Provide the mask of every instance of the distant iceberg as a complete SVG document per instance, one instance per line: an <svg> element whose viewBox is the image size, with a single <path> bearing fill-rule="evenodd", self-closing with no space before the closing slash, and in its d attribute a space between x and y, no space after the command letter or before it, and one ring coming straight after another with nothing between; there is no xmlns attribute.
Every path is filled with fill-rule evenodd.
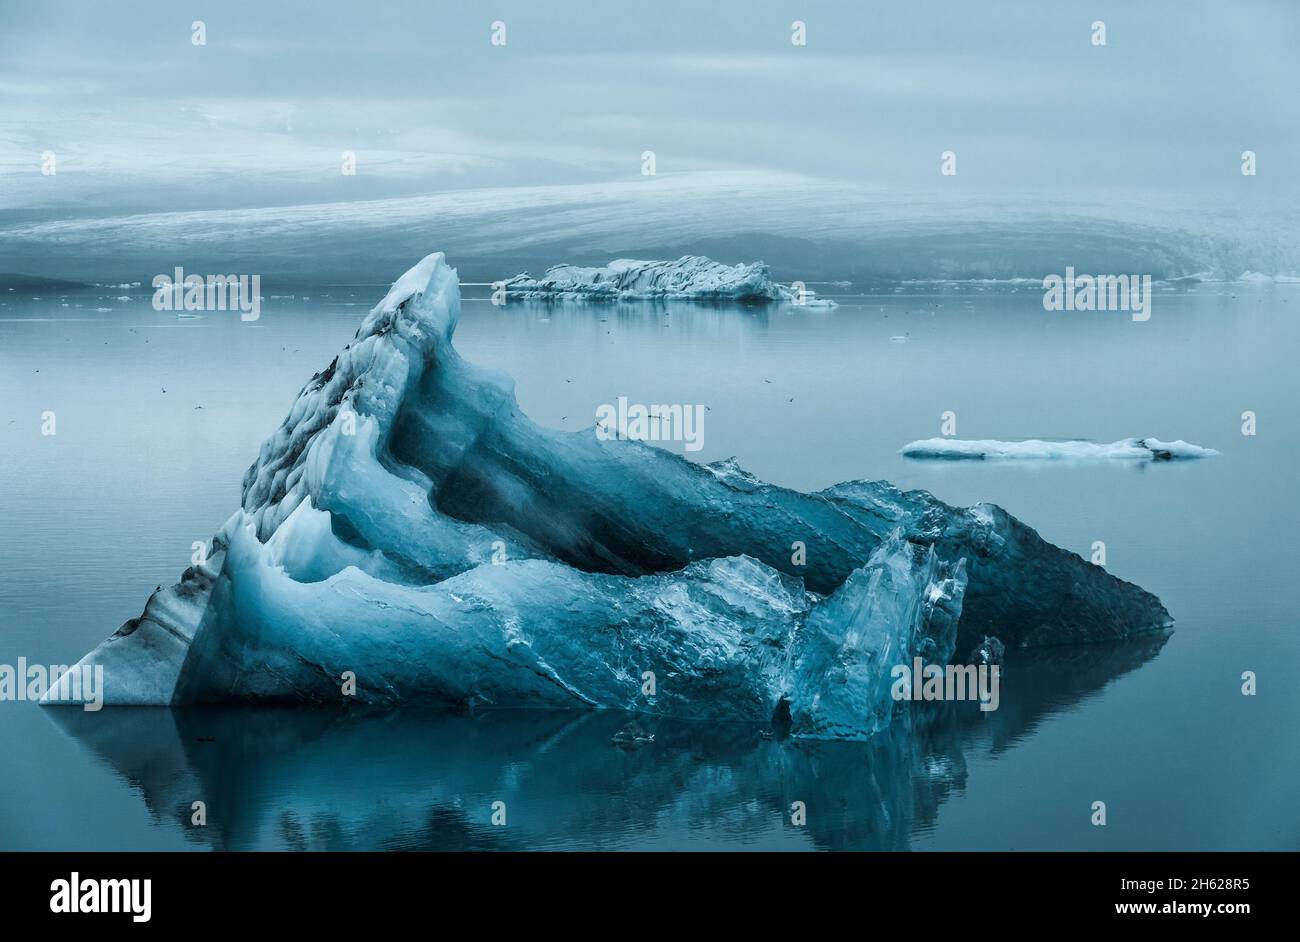
<svg viewBox="0 0 1300 942"><path fill-rule="evenodd" d="M1125 439L1107 444L1084 441L1047 441L1041 440L1009 441L936 438L911 442L899 451L902 455L913 458L964 459L1053 460L1062 459L1089 460L1167 460L1211 457L1219 455L1219 451L1181 441L1166 442L1148 437Z"/></svg>
<svg viewBox="0 0 1300 942"><path fill-rule="evenodd" d="M759 304L786 301L821 306L833 306L833 302L818 298L809 290L798 291L773 281L767 264L760 262L727 266L702 256L684 256L674 261L651 261L617 259L600 268L562 264L551 267L540 279L523 272L504 282L507 296L530 300L609 302L614 301L673 300Z"/></svg>
<svg viewBox="0 0 1300 942"><path fill-rule="evenodd" d="M883 482L850 482L808 495L762 483L730 460L702 466L644 443L544 429L521 414L509 376L464 362L451 343L461 305L458 279L440 253L428 256L398 280L332 364L311 378L244 478L242 506L213 538L211 554L79 663L105 666L104 702L118 704L423 702L459 707L613 708L639 713L771 723L798 737L864 739L891 722L890 669L917 657L940 665L992 636L1008 647L1113 640L1170 626L1169 614L1154 596L1051 544L995 505L955 509L920 491L903 492Z"/></svg>

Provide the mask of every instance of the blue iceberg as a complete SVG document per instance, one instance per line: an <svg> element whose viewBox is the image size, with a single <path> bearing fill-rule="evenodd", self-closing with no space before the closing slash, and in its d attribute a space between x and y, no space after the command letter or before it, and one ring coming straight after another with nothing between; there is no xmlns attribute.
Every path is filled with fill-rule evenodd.
<svg viewBox="0 0 1300 942"><path fill-rule="evenodd" d="M993 504L955 509L920 491L903 492L884 482L853 481L808 495L762 483L730 460L702 466L643 443L540 428L520 412L509 376L462 361L452 342L461 303L457 275L436 252L404 274L364 321L352 342L303 388L282 425L264 444L244 480L242 505L213 538L211 554L78 664L104 666L107 704L426 702L461 708L615 709L647 714L769 723L815 739L865 739L891 722L890 669L918 657L939 665L993 637L1009 648L1113 640L1169 627L1172 619L1154 596L1059 548Z"/></svg>

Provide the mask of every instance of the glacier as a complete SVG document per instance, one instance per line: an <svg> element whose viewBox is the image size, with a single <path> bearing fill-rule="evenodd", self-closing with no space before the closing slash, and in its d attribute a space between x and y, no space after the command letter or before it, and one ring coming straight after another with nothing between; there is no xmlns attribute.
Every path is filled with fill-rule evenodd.
<svg viewBox="0 0 1300 942"><path fill-rule="evenodd" d="M0 224L0 255L10 270L58 278L73 270L93 281L119 283L126 271L160 271L180 251L193 271L259 271L264 282L312 280L321 270L347 281L379 282L392 276L382 259L416 257L423 233L435 228L465 255L482 261L474 280L490 281L517 271L518 260L600 256L609 245L634 246L651 258L674 258L694 246L717 246L711 251L750 251L756 237L780 252L785 264L805 280L851 277L855 284L895 285L972 283L984 289L1007 279L1040 286L1044 275L1071 258L1079 270L1150 272L1154 281L1229 282L1254 271L1292 282L1300 271L1300 208L1294 200L1219 198L1206 193L1123 193L1087 187L1069 193L1002 188L957 193L950 188L859 185L768 171L713 170L659 175L651 187L639 180L523 186L485 186L387 198L281 205L70 217L56 212L36 212ZM23 198L21 187L11 187L6 197Z"/></svg>
<svg viewBox="0 0 1300 942"><path fill-rule="evenodd" d="M731 460L701 466L645 443L543 429L520 411L509 376L462 360L452 343L460 306L459 278L437 252L400 277L332 363L309 380L244 477L242 504L212 539L210 553L77 664L105 667L104 701L111 705L246 703L431 703L459 708L617 709L652 715L764 722L809 739L865 739L891 723L890 668L918 657L935 664L992 642L1015 648L1110 641L1168 628L1173 621L1155 596L1052 544L994 504L956 509L921 491L902 491L885 482L853 481L808 494L763 483Z"/></svg>
<svg viewBox="0 0 1300 942"><path fill-rule="evenodd" d="M523 272L504 282L506 296L527 300L608 302L615 301L681 300L701 302L759 304L788 301L819 306L832 306L833 302L819 298L805 287L801 292L775 282L767 265L761 262L728 266L702 256L684 256L674 261L647 261L617 258L601 268L564 264L551 266L540 279Z"/></svg>
<svg viewBox="0 0 1300 942"><path fill-rule="evenodd" d="M1125 439L1110 443L1099 443L1079 440L1061 441L1028 440L1022 441L968 440L936 438L911 442L900 450L900 454L914 458L1040 460L1109 460L1113 459L1162 461L1211 457L1219 455L1217 450L1196 445L1180 440L1169 442L1147 437Z"/></svg>

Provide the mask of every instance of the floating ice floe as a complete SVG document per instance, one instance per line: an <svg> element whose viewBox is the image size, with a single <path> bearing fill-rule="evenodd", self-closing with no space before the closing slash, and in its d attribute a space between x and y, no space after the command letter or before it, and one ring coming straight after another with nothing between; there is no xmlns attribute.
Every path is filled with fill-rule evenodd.
<svg viewBox="0 0 1300 942"><path fill-rule="evenodd" d="M531 300L574 301L597 301L680 300L706 302L733 302L756 304L789 301L808 306L835 306L832 300L820 298L807 288L798 291L774 281L766 264L761 262L728 266L701 256L685 256L674 261L651 261L617 259L600 268L562 264L551 267L540 279L523 272L505 282L506 295Z"/></svg>
<svg viewBox="0 0 1300 942"><path fill-rule="evenodd" d="M460 303L459 282L440 253L428 256L398 280L341 353L309 381L244 478L242 506L212 539L212 552L79 663L104 666L106 704L429 702L455 707L615 708L638 713L770 723L800 737L862 739L891 722L891 668L917 657L940 665L991 637L1010 647L1113 640L1170 626L1169 614L1154 596L1053 545L993 504L955 509L920 491L903 492L884 482L852 481L809 495L762 483L730 460L704 466L644 443L540 428L519 411L510 377L463 361L452 344Z"/></svg>
<svg viewBox="0 0 1300 942"><path fill-rule="evenodd" d="M1218 451L1181 441L1166 442L1148 437L1125 439L1110 443L1098 443L1086 441L1049 441L1039 440L1009 441L936 438L911 442L899 451L905 456L915 458L1041 460L1069 459L1082 460L1167 460L1211 457L1219 455Z"/></svg>

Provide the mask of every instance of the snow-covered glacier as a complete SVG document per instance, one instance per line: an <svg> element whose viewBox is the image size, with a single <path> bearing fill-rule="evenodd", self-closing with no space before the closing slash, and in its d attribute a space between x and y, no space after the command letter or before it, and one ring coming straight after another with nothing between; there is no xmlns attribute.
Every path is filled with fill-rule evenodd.
<svg viewBox="0 0 1300 942"><path fill-rule="evenodd" d="M766 264L759 262L729 266L702 256L684 256L674 261L647 261L617 258L602 268L564 264L552 266L538 279L524 272L504 282L506 295L528 300L601 301L683 300L758 304L797 299L793 290L774 281ZM806 289L798 300L809 300Z"/></svg>
<svg viewBox="0 0 1300 942"><path fill-rule="evenodd" d="M1168 627L1172 619L1154 596L1057 547L993 504L954 509L922 491L903 492L884 482L854 481L808 495L760 482L731 460L702 466L648 444L541 428L519 411L510 377L462 360L452 343L461 301L457 275L437 252L404 274L363 322L352 342L306 385L245 476L242 505L213 538L210 554L77 665L105 666L104 699L109 704L182 704L255 701L392 703L424 700L459 707L612 708L654 714L778 723L797 736L834 739L866 738L891 720L890 669L918 657L939 664L966 657L989 636L1010 648L1115 639Z"/></svg>

